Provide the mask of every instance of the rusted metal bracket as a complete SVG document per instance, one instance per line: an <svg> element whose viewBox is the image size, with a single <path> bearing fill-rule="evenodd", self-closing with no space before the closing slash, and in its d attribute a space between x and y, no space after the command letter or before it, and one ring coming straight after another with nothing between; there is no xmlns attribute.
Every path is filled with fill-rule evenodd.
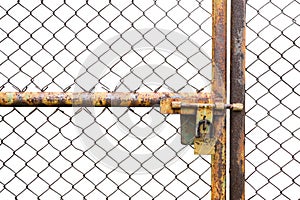
<svg viewBox="0 0 300 200"><path fill-rule="evenodd" d="M203 101L203 99L186 99L178 100L170 98L160 100L160 112L164 114L180 114L181 128L181 143L185 145L194 145L194 154L209 155L214 154L217 137L212 130L213 116L214 111L219 111L216 114L220 111L227 109L231 109L234 111L241 111L243 108L243 104L238 103L230 104L225 104L220 102L212 103L212 99L208 98Z"/></svg>

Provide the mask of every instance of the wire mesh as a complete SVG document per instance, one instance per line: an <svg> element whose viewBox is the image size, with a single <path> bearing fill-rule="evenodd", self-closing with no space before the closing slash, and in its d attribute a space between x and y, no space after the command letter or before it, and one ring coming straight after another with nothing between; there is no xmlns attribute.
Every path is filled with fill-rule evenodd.
<svg viewBox="0 0 300 200"><path fill-rule="evenodd" d="M249 0L247 3L247 34L246 39L247 43L246 96L246 106L247 110L246 123L246 199L299 199L300 195L300 171L298 170L300 166L300 117L299 113L300 87L299 75L300 70L299 59L300 46L299 33L300 26L299 19L300 2L294 0L283 1L271 0L255 1Z"/></svg>
<svg viewBox="0 0 300 200"><path fill-rule="evenodd" d="M205 0L162 0L152 1L148 0L74 1L0 1L0 91L123 91L183 91L210 90L211 71L211 1ZM163 115L155 108L0 108L0 119L1 140L0 149L0 199L131 199L210 199L210 156L194 157L192 147L181 146L179 136L180 131L179 116Z"/></svg>

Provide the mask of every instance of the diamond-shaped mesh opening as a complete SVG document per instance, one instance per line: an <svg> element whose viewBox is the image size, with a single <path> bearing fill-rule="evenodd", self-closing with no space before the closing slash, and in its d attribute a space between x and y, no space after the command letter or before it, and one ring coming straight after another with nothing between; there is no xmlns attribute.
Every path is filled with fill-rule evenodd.
<svg viewBox="0 0 300 200"><path fill-rule="evenodd" d="M211 1L207 0L161 0L155 1L151 0L73 1L57 1L45 0L40 2L36 1L1 1L0 6L0 91L5 92L68 92L95 91L126 92L132 91L145 92L161 91L181 92L210 91L211 81L211 34L212 30ZM174 199L210 199L211 171L210 156L193 156L193 147L180 145L180 121L177 115L162 115L157 108L0 108L0 119L1 140L0 147L0 199ZM285 118L287 126L294 118L290 115ZM286 57L292 56L286 51ZM287 79L293 74L286 74Z"/></svg>
<svg viewBox="0 0 300 200"><path fill-rule="evenodd" d="M299 54L300 48L298 43L299 39L299 12L300 2L295 0L283 1L276 0L274 1L255 1L251 0L247 2L247 31L246 42L247 40L246 96L246 199L298 199L300 196L300 188L299 181L300 173L298 169L300 162L300 130L299 102L300 94L298 89L300 84L299 74L300 70L299 60Z"/></svg>

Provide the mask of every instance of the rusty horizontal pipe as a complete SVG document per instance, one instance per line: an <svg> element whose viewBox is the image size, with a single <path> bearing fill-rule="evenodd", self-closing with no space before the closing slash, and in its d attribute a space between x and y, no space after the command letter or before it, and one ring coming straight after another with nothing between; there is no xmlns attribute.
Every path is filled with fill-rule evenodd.
<svg viewBox="0 0 300 200"><path fill-rule="evenodd" d="M162 92L97 92L93 93L85 92L19 92L0 92L0 106L13 107L79 107L83 106L84 107L148 107L154 107L159 106L161 100L167 98L171 98L175 100L194 99L199 99L199 101L204 101L212 96L206 93L184 93Z"/></svg>

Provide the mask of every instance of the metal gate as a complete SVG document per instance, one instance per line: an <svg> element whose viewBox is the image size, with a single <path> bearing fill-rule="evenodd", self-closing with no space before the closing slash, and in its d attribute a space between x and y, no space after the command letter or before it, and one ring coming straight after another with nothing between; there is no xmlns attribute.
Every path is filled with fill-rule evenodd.
<svg viewBox="0 0 300 200"><path fill-rule="evenodd" d="M299 173L296 169L299 164L299 107L296 103L299 97L298 59L299 44L299 10L297 1L231 1L230 46L230 71L227 66L227 0L169 0L49 1L31 1L1 1L0 9L0 199L185 199L226 199L226 108L230 108L230 185L230 199L299 199ZM230 85L230 100L227 100L226 85ZM231 73L227 84L227 71ZM245 112L240 105L245 104Z"/></svg>
<svg viewBox="0 0 300 200"><path fill-rule="evenodd" d="M199 156L195 156L193 145L181 145L180 138L181 127L179 115L163 114L156 107L163 99L180 100L182 108L193 97L194 103L209 106L210 100L201 101L204 93L211 94L221 103L226 103L225 82L226 70L226 1L197 0L181 1L144 0L124 1L55 1L45 0L43 1L2 1L0 5L1 13L0 23L1 39L0 49L1 55L1 100L0 118L1 142L0 199L177 199L221 199L225 197L225 136L224 111L215 118L213 124L215 132L219 134L214 156ZM203 130L208 121L204 119Z"/></svg>

